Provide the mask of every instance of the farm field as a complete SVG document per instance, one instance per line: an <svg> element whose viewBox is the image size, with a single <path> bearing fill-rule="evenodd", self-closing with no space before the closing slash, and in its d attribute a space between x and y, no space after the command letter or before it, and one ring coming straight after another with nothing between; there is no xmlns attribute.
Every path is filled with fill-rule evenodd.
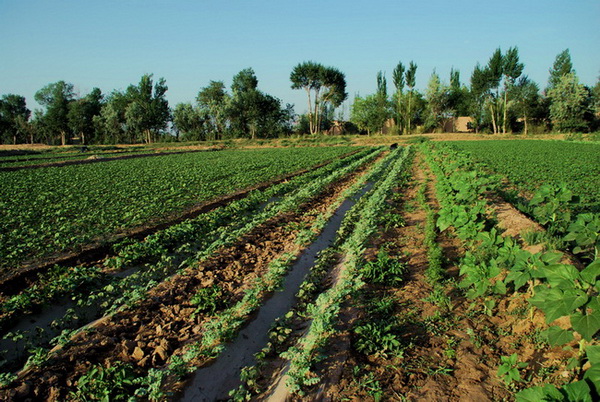
<svg viewBox="0 0 600 402"><path fill-rule="evenodd" d="M522 140L508 141L460 141L449 143L455 149L468 152L474 160L485 164L492 170L506 177L521 190L532 195L542 184L549 184L555 186L565 185L572 193L580 198L578 209L600 211L600 144L591 144L555 141Z"/></svg>
<svg viewBox="0 0 600 402"><path fill-rule="evenodd" d="M1 180L0 204L2 208L0 240L2 246L0 269L10 268L25 261L68 250L75 250L80 246L130 228L151 222L158 223L170 214L175 214L197 204L300 170L305 169L349 152L351 148L335 147L316 150L307 148L229 151L215 153L194 153L112 161L99 164L64 166L6 172L0 172Z"/></svg>
<svg viewBox="0 0 600 402"><path fill-rule="evenodd" d="M195 217L161 229L145 238L124 238L96 261L55 267L8 289L0 286L0 346L5 350L1 376L0 399L85 400L221 400L347 399L362 400L594 400L600 393L599 215L591 210L599 198L586 188L599 179L575 171L596 172L600 165L593 145L538 141L501 142L453 143L427 142L393 149L378 147L347 148L341 147L230 151L180 155L103 163L101 167L79 166L52 168L57 171L79 167L70 173L83 195L96 185L111 198L124 194L121 208L129 208L133 224L141 224L157 214L181 210L191 202L218 196L332 159L328 164L229 201ZM507 202L502 176L529 196L519 200L528 217ZM529 148L536 150L526 160L547 151L557 156L541 168L518 158ZM550 194L539 185L557 177L571 187ZM55 205L67 195L54 195L59 187L46 190L46 204ZM33 180L48 168L22 172L21 180ZM556 173L568 160L570 176ZM112 232L123 225L114 214ZM243 174L232 177L230 167L235 165ZM582 196L575 209L572 195ZM117 163L121 171L103 168ZM569 150L558 154L557 144ZM11 182L17 195L17 177Z"/></svg>

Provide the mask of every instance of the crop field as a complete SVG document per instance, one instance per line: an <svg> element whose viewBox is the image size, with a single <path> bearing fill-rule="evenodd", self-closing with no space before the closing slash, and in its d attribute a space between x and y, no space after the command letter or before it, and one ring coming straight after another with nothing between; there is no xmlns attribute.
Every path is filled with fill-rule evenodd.
<svg viewBox="0 0 600 402"><path fill-rule="evenodd" d="M293 149L242 151L223 151L218 153L196 153L113 161L100 164L78 165L6 172L0 172L2 183L0 202L2 206L2 225L0 235L2 247L0 268L8 268L27 259L33 259L70 249L128 228L141 225L150 220L158 221L167 215L246 187L306 168L350 151L350 148Z"/></svg>
<svg viewBox="0 0 600 402"><path fill-rule="evenodd" d="M456 149L469 152L474 160L484 163L492 170L506 177L523 191L533 194L541 185L548 184L555 186L563 185L575 195L579 197L582 210L589 210L600 211L600 144L590 144L559 141L515 140L511 141L463 141L453 142L451 146Z"/></svg>
<svg viewBox="0 0 600 402"><path fill-rule="evenodd" d="M444 400L593 401L600 397L600 216L598 212L600 173L598 145L548 141L425 142L396 148L347 146L216 151L2 172L2 268L12 276L0 285L0 400L90 401L173 400ZM58 250L76 253L89 243L123 233L95 254L44 266ZM164 223L166 217L184 214L190 207L217 199L200 213ZM154 230L141 236L127 234L126 229L153 225ZM35 274L22 269L31 258L42 264Z"/></svg>

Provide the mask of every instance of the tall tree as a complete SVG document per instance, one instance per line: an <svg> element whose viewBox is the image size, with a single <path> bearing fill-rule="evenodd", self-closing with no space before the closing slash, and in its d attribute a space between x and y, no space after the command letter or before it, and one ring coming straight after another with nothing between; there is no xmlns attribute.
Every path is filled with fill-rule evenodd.
<svg viewBox="0 0 600 402"><path fill-rule="evenodd" d="M561 78L566 75L574 72L570 54L569 49L566 49L559 53L556 57L554 62L552 68L549 69L550 76L549 77L549 83L546 92L547 92L558 84Z"/></svg>
<svg viewBox="0 0 600 402"><path fill-rule="evenodd" d="M515 102L515 109L516 111L522 119L524 124L524 134L528 134L528 124L529 120L536 112L539 107L540 98L538 85L526 76L521 76L512 89L513 94L512 96Z"/></svg>
<svg viewBox="0 0 600 402"><path fill-rule="evenodd" d="M126 116L126 112L130 102L126 94L120 91L113 91L107 98L105 103L101 110L100 115L93 117L94 126L96 134L99 139L99 142L116 144L117 143L132 143L136 142L135 133L127 128Z"/></svg>
<svg viewBox="0 0 600 402"><path fill-rule="evenodd" d="M201 89L196 99L200 109L207 117L212 127L212 131L216 140L221 139L225 130L226 124L226 108L229 101L229 96L226 92L224 83L221 81L210 81L209 85Z"/></svg>
<svg viewBox="0 0 600 402"><path fill-rule="evenodd" d="M468 95L468 89L460 84L460 71L451 67L450 76L450 84L448 91L447 107L453 117L465 116L469 114Z"/></svg>
<svg viewBox="0 0 600 402"><path fill-rule="evenodd" d="M206 140L205 125L205 121L201 112L190 103L178 103L173 112L173 122L177 135L182 132L184 140L195 141L201 141Z"/></svg>
<svg viewBox="0 0 600 402"><path fill-rule="evenodd" d="M356 96L355 98L351 110L350 120L361 130L366 131L368 135L374 132L381 130L388 117L388 113L380 107L380 97L376 93L363 98Z"/></svg>
<svg viewBox="0 0 600 402"><path fill-rule="evenodd" d="M382 133L386 122L390 117L390 104L388 100L387 91L387 81L384 73L380 71L377 75L377 90L376 94L377 106L377 121L379 125L378 131Z"/></svg>
<svg viewBox="0 0 600 402"><path fill-rule="evenodd" d="M471 85L471 116L474 120L475 132L478 133L484 122L484 117L486 105L488 103L489 93L489 72L486 67L482 67L477 63L472 73L470 81Z"/></svg>
<svg viewBox="0 0 600 402"><path fill-rule="evenodd" d="M32 112L26 107L26 100L23 96L12 94L5 94L0 100L0 142L5 143L12 142L14 145L21 141L25 142L27 134L31 132L28 128L28 122Z"/></svg>
<svg viewBox="0 0 600 402"><path fill-rule="evenodd" d="M138 86L132 85L128 87L126 94L130 102L127 108L125 115L128 129L140 134L144 142L148 143L152 143L158 133L166 129L170 118L170 110L166 96L168 88L165 81L162 77L154 84L152 74L144 74L141 78Z"/></svg>
<svg viewBox="0 0 600 402"><path fill-rule="evenodd" d="M554 86L547 92L551 102L550 109L550 116L554 128L562 132L584 131L588 128L585 116L589 108L589 93L585 86L579 83L578 77L572 72L565 75L561 76Z"/></svg>
<svg viewBox="0 0 600 402"><path fill-rule="evenodd" d="M68 115L69 127L72 132L80 136L82 144L95 142L95 135L94 117L100 115L103 104L103 96L99 88L94 88L88 95L80 99L74 101L69 104L69 110Z"/></svg>
<svg viewBox="0 0 600 402"><path fill-rule="evenodd" d="M394 105L395 104L397 123L397 127L404 128L403 98L403 94L405 83L405 69L404 65L399 61L392 74L393 81L396 91L394 95L395 99Z"/></svg>
<svg viewBox="0 0 600 402"><path fill-rule="evenodd" d="M436 129L440 127L443 120L445 111L447 107L447 88L441 81L439 75L434 71L430 78L426 92L427 108L427 115L425 121L426 127L429 129Z"/></svg>
<svg viewBox="0 0 600 402"><path fill-rule="evenodd" d="M499 102L499 88L503 73L504 59L500 48L497 48L490 58L486 67L486 72L488 91L489 91L488 104L491 116L494 135L495 134L499 133L499 121L500 115L499 111L500 107Z"/></svg>
<svg viewBox="0 0 600 402"><path fill-rule="evenodd" d="M43 116L44 125L51 135L60 135L61 145L67 144L67 136L70 132L68 118L69 105L74 99L74 94L73 85L64 81L57 81L59 82L49 84L40 90L35 95L35 99L40 105L45 106L46 110Z"/></svg>
<svg viewBox="0 0 600 402"><path fill-rule="evenodd" d="M518 48L511 46L503 57L502 71L504 78L504 103L503 112L504 110L503 119L503 133L506 134L507 130L508 111L510 103L508 98L517 78L521 76L524 67L523 63L519 62Z"/></svg>
<svg viewBox="0 0 600 402"><path fill-rule="evenodd" d="M416 84L416 75L417 65L411 61L407 70L406 71L405 76L406 84L409 90L408 97L407 118L406 133L409 134L411 133L411 120L413 113L412 107L412 103L414 88Z"/></svg>
<svg viewBox="0 0 600 402"><path fill-rule="evenodd" d="M320 130L321 116L321 112L328 104L334 107L338 107L347 97L345 75L340 71L333 67L326 67L320 64L310 61L301 63L295 66L290 75L290 79L292 83L292 89L303 89L307 92L308 104L308 114L310 130L311 134L315 134Z"/></svg>

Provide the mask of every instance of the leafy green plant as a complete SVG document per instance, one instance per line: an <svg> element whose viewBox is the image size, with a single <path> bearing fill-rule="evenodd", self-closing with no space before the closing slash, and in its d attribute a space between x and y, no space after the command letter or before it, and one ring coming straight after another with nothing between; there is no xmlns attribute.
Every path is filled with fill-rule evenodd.
<svg viewBox="0 0 600 402"><path fill-rule="evenodd" d="M573 330L579 333L585 340L590 341L600 329L600 301L598 296L600 272L600 261L595 261L579 272L574 266L562 264L554 264L545 267L543 271L547 284L538 285L534 289L535 295L528 300L531 304L541 309L545 314L546 322L550 323L563 316L569 316ZM555 331L548 334L554 335L548 340L552 345L560 341L554 337L561 334Z"/></svg>
<svg viewBox="0 0 600 402"><path fill-rule="evenodd" d="M567 233L564 237L565 241L570 242L574 245L573 252L576 254L582 254L583 256L593 260L600 258L600 214L585 213L587 214L579 214L574 222L571 223L567 229Z"/></svg>
<svg viewBox="0 0 600 402"><path fill-rule="evenodd" d="M533 208L533 214L538 222L543 225L549 225L549 229L553 232L563 232L571 220L571 210L569 207L579 201L577 197L573 195L572 191L567 188L564 183L559 186L548 184L541 186L532 198L529 203Z"/></svg>
<svg viewBox="0 0 600 402"><path fill-rule="evenodd" d="M196 307L194 314L202 313L213 315L216 311L221 309L225 306L226 296L225 292L217 285L212 285L212 286L199 289L192 297L189 303Z"/></svg>
<svg viewBox="0 0 600 402"><path fill-rule="evenodd" d="M518 355L519 354L515 353L510 356L500 356L501 362L498 368L497 373L500 378L504 381L506 385L521 381L521 376L518 370L527 367L527 363L521 362L518 361Z"/></svg>
<svg viewBox="0 0 600 402"><path fill-rule="evenodd" d="M398 336L394 332L395 327L393 323L387 323L381 321L377 322L367 322L357 326L354 331L357 337L354 343L356 350L366 355L373 355L380 357L387 358L391 356L400 356L402 352L402 345Z"/></svg>
<svg viewBox="0 0 600 402"><path fill-rule="evenodd" d="M364 279L370 283L379 284L397 284L402 282L404 273L406 268L402 262L396 259L391 258L386 250L380 249L377 255L377 259L364 264L360 271Z"/></svg>
<svg viewBox="0 0 600 402"><path fill-rule="evenodd" d="M104 367L100 365L93 366L84 374L77 379L77 390L70 393L70 398L85 401L92 400L107 401L129 401L135 377L133 369L131 365L122 362L118 362L109 367Z"/></svg>

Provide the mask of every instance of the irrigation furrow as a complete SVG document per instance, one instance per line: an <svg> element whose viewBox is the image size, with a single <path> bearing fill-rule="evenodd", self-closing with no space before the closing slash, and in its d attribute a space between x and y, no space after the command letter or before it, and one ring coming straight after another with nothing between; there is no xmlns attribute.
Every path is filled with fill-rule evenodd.
<svg viewBox="0 0 600 402"><path fill-rule="evenodd" d="M353 185L349 190L341 194L321 219L327 222L318 238L305 250L290 269L288 273L282 281L281 290L272 297L261 307L253 321L240 331L235 340L227 346L216 361L209 366L198 369L183 395L183 400L208 400L223 399L228 397L228 391L238 387L241 383L239 379L241 368L255 363L254 354L264 348L269 338L269 329L276 321L290 311L297 301L296 296L302 285L306 283L305 279L318 256L325 250L332 245L334 241L348 210L373 186L373 177L381 174L392 158L388 157L372 168L371 172ZM349 194L358 192L355 196L348 198Z"/></svg>
<svg viewBox="0 0 600 402"><path fill-rule="evenodd" d="M82 374L94 364L110 359L124 360L128 362L137 362L136 371L148 372L149 367L161 367L172 352L189 342L190 338L198 337L202 323L211 316L205 313L196 313L189 299L199 289L208 288L217 283L227 295L226 305L240 299L253 277L260 277L260 273L275 257L297 249L290 240L302 233L291 222L301 226L314 219L309 211L326 207L329 197L322 195L311 203L307 202L315 196L305 188L295 196L296 204L291 199L283 200L276 218L249 233L247 227L234 232L237 237L244 232L248 233L232 246L223 250L214 257L210 257L195 267L152 290L149 297L139 301L139 307L133 307L118 312L94 328L94 332L83 332L55 356L48 361L52 367L60 368L54 377L43 384L36 384L36 390L30 389L26 391L47 394L56 382L65 387L64 381L75 381L78 374ZM165 339L165 332L176 338L166 346L152 343L156 336L150 336L151 331L162 333L161 339ZM32 367L30 371L22 373L21 384L31 384L29 378L35 378L38 369ZM98 342L103 345L101 353L90 353L89 349L80 347ZM85 367L72 367L68 360L78 361L78 356L86 356ZM304 203L305 216L294 212L280 212L287 210L296 210L297 202ZM347 173L337 172L329 176L329 182L341 179ZM327 181L312 185L312 191L327 185ZM342 180L335 188L352 179L353 175ZM361 164L354 163L354 171ZM65 369L72 372L64 374ZM148 340L140 344L141 339Z"/></svg>
<svg viewBox="0 0 600 402"><path fill-rule="evenodd" d="M4 357L10 364L4 365L9 368L20 362L24 362L29 355L27 351L33 348L46 347L51 342L63 342L70 332L89 321L116 310L121 305L130 305L143 296L145 291L174 273L182 266L211 255L215 250L226 245L282 211L289 210L304 198L300 189L305 189L307 184L312 183L313 191L353 170L376 156L377 151L367 151L352 156L287 182L276 185L262 192L252 192L248 197L205 215L167 230L165 235L158 233L147 238L144 242L128 245L126 251L109 260L108 267L113 260L138 263L143 256L156 257L156 249L161 257L157 263L151 264L125 278L113 278L107 282L106 276L97 277L103 266L65 271L64 281L47 284L50 289L56 289L78 302L67 300L47 308L34 316L20 318L0 344L9 353ZM193 247L186 247L187 252L179 249L176 254L169 254L169 246L186 242L195 238L202 240ZM27 301L32 301L33 295L27 294L13 298L18 307L32 308L36 305L22 306ZM5 322L19 313L19 309L7 303L2 306L8 312L3 317ZM80 291L69 286L77 284L79 280L87 284ZM323 175L327 176L326 180L318 180L314 185L316 179ZM273 195L285 195L279 202ZM45 301L38 295L35 300L40 303ZM270 199L271 203L267 206L261 204ZM94 290L93 285L102 285L98 290ZM245 216L238 215L245 212Z"/></svg>
<svg viewBox="0 0 600 402"><path fill-rule="evenodd" d="M311 369L316 350L326 342L329 336L329 328L339 311L340 302L362 285L362 281L353 273L362 254L361 250L365 241L372 235L379 222L379 215L385 208L385 196L403 171L407 159L405 154L401 155L397 154L395 159L374 184L373 189L363 196L346 215L334 247L322 254L314 269L315 277L308 281L301 294L311 293L318 289L316 293L308 294L310 302L297 305L295 312L297 321L304 321L303 324L282 322L276 331L283 330L283 338L292 337L283 343L291 347L277 358L277 351L282 345L275 346L270 342L261 353L270 363L262 360L252 368L245 368L242 373L243 385L231 393L236 399L243 400L259 393L262 400L268 396L277 400L283 400L289 396L289 390L295 393L312 380L306 376ZM280 372L269 390L257 389L257 375L265 375L270 379L276 372L268 371L278 367ZM290 332L294 326L300 331L295 337ZM342 263L335 263L341 257ZM289 320L289 313L284 321ZM261 373L264 369L269 373ZM284 362L279 361L284 356Z"/></svg>

